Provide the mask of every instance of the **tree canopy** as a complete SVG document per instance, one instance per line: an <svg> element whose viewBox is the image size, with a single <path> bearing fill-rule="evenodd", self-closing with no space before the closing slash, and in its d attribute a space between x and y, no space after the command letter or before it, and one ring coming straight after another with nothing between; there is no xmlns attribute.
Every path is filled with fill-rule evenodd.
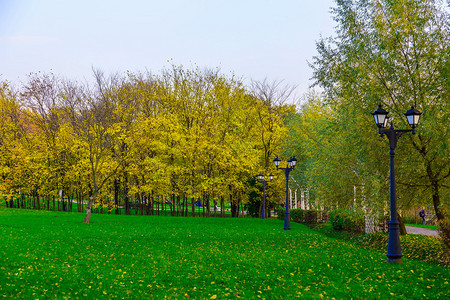
<svg viewBox="0 0 450 300"><path fill-rule="evenodd" d="M89 198L85 222L89 222L93 205L112 207L125 203L125 208L150 206L158 202L170 203L172 211L181 203L194 205L196 199L203 199L209 215L212 202L231 202L236 217L238 207L247 200L248 194L255 188L247 182L264 168L269 171L273 167L266 162L281 154L281 142L287 134L285 117L294 110L293 106L267 98L263 99L247 88L234 76L228 77L213 69L186 69L180 66L174 66L157 75L129 73L125 76L107 76L99 71L94 71L95 85L82 84L65 80L51 74L32 74L15 95L5 82L2 88L1 107L2 119L2 195L7 199L23 194L46 200L67 196L73 198ZM181 213L187 213L187 204Z"/></svg>
<svg viewBox="0 0 450 300"><path fill-rule="evenodd" d="M381 103L390 113L395 128L406 128L407 124L403 114L413 106L423 113L417 133L405 135L399 141L396 159L398 195L402 208L432 203L438 219L444 218L450 192L449 130L450 126L449 86L448 82L450 45L448 6L440 1L338 0L332 12L337 25L336 36L322 39L317 43L317 54L311 64L314 70L315 84L325 90L324 98L309 96L299 115L293 121L295 142L303 149L308 179L319 197L332 203L346 204L352 200L356 187L360 187L362 198L372 204L386 202L388 178L388 150L387 141L379 138L370 113Z"/></svg>

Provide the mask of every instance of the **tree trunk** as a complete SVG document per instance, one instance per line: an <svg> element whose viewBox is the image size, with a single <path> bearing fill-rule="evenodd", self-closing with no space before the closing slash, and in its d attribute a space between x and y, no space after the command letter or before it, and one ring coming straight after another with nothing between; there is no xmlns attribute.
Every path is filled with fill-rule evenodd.
<svg viewBox="0 0 450 300"><path fill-rule="evenodd" d="M88 204L87 205L86 211L86 215L83 221L83 223L85 223L89 224L90 222L92 210L92 208L94 201L93 197L92 196L89 200Z"/></svg>
<svg viewBox="0 0 450 300"><path fill-rule="evenodd" d="M135 209L135 215L138 215L140 207L139 206L139 195L137 195L135 194L132 199L133 199L133 201Z"/></svg>
<svg viewBox="0 0 450 300"><path fill-rule="evenodd" d="M432 196L433 204L437 219L440 220L444 220L445 218L444 214L441 208L441 204L439 192L439 186L438 182L433 182L432 184L433 194Z"/></svg>
<svg viewBox="0 0 450 300"><path fill-rule="evenodd" d="M78 212L82 212L82 195L80 190L78 188L77 191L77 208Z"/></svg>
<svg viewBox="0 0 450 300"><path fill-rule="evenodd" d="M203 217L205 217L205 200L203 197L202 201L202 205Z"/></svg>
<svg viewBox="0 0 450 300"><path fill-rule="evenodd" d="M171 216L176 216L177 214L176 209L177 211L176 202L176 198L174 194L172 194L171 200L169 205L170 207L171 212Z"/></svg>
<svg viewBox="0 0 450 300"><path fill-rule="evenodd" d="M397 213L397 219L399 222L400 231L400 235L407 235L407 233L404 222L402 218L398 212Z"/></svg>
<svg viewBox="0 0 450 300"><path fill-rule="evenodd" d="M40 204L40 199L39 194L36 195L37 197L36 196L37 200L37 209L40 210L41 209Z"/></svg>
<svg viewBox="0 0 450 300"><path fill-rule="evenodd" d="M238 217L238 210L237 206L235 202L235 200L231 194L230 195L231 211L232 218L233 217Z"/></svg>
<svg viewBox="0 0 450 300"><path fill-rule="evenodd" d="M128 192L128 173L125 173L124 176L125 179L124 184L125 202L125 215L130 215L130 206Z"/></svg>
<svg viewBox="0 0 450 300"><path fill-rule="evenodd" d="M210 199L210 197L207 193L206 195L206 200L207 216L210 217L211 215Z"/></svg>
<svg viewBox="0 0 450 300"><path fill-rule="evenodd" d="M240 205L241 203L240 194L237 198L237 216L236 216L238 219L240 212Z"/></svg>
<svg viewBox="0 0 450 300"><path fill-rule="evenodd" d="M433 173L431 164L432 163L427 161L426 171L431 184L432 192L432 196L433 206L438 220L442 220L445 219L444 213L441 208L441 205L439 191L439 181L436 175L436 174ZM421 151L422 155L425 157L426 152Z"/></svg>
<svg viewBox="0 0 450 300"><path fill-rule="evenodd" d="M117 178L115 178L114 181L114 198L115 214L119 214L119 186Z"/></svg>
<svg viewBox="0 0 450 300"><path fill-rule="evenodd" d="M67 208L68 198L66 202L65 199L64 194L63 194L61 199L62 203L62 209L63 211L67 211Z"/></svg>
<svg viewBox="0 0 450 300"><path fill-rule="evenodd" d="M173 208L174 216L179 216L179 205L177 199L177 197L175 196L173 196Z"/></svg>
<svg viewBox="0 0 450 300"><path fill-rule="evenodd" d="M224 206L225 208L224 202L224 198L222 195L220 199L220 205L221 211L220 215L221 213L221 217L224 217Z"/></svg>
<svg viewBox="0 0 450 300"><path fill-rule="evenodd" d="M163 197L162 205L164 212L164 216L167 216L166 203L166 202ZM170 206L169 207L170 209Z"/></svg>
<svg viewBox="0 0 450 300"><path fill-rule="evenodd" d="M151 215L154 215L154 193L152 189L150 200L151 208Z"/></svg>
<svg viewBox="0 0 450 300"><path fill-rule="evenodd" d="M185 215L186 209L186 205L184 204L186 204L185 200L186 202L184 195L183 197L179 196L180 200L181 216L185 216L186 214Z"/></svg>
<svg viewBox="0 0 450 300"><path fill-rule="evenodd" d="M160 196L158 196L158 200L156 206L157 204L157 214L159 217L160 213Z"/></svg>

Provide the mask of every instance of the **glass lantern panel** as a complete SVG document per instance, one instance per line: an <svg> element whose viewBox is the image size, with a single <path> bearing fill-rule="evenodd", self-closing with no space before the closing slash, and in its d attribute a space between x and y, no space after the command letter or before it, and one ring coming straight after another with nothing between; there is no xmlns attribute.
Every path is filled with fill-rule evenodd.
<svg viewBox="0 0 450 300"><path fill-rule="evenodd" d="M384 122L382 126L382 128L386 128L388 126L388 122L389 118L386 116L384 120Z"/></svg>
<svg viewBox="0 0 450 300"><path fill-rule="evenodd" d="M294 156L293 159L291 161L291 165L294 166L296 165L297 161L297 160Z"/></svg>
<svg viewBox="0 0 450 300"><path fill-rule="evenodd" d="M407 116L408 124L412 126L413 125L417 125L419 121L420 115L409 115Z"/></svg>
<svg viewBox="0 0 450 300"><path fill-rule="evenodd" d="M383 114L375 114L374 116L376 124L378 125L376 126L382 126L383 128L386 127L387 119L387 115Z"/></svg>
<svg viewBox="0 0 450 300"><path fill-rule="evenodd" d="M274 163L276 167L277 166L278 167L281 161L278 157L274 159Z"/></svg>

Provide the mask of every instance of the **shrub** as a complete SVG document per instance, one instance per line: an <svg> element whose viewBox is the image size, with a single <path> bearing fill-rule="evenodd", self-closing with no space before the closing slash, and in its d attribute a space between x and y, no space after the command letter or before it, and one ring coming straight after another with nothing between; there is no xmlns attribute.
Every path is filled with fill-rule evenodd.
<svg viewBox="0 0 450 300"><path fill-rule="evenodd" d="M405 224L422 224L422 220L420 218L408 215L404 215L406 216L402 216L403 220Z"/></svg>
<svg viewBox="0 0 450 300"><path fill-rule="evenodd" d="M322 222L323 222L324 218L325 212L313 210L291 209L290 210L290 217L291 221L298 223L309 224L316 224ZM279 207L277 210L277 218L280 220L284 220L285 211L285 207Z"/></svg>
<svg viewBox="0 0 450 300"><path fill-rule="evenodd" d="M450 267L450 257L445 255L445 250L442 249L440 239L436 237L430 236L411 234L400 236L401 246L401 250L404 258L408 258ZM357 234L334 230L329 224L324 226L316 227L314 228L327 236L337 239L345 240L355 245L370 249L386 252L388 243L388 233L362 234Z"/></svg>
<svg viewBox="0 0 450 300"><path fill-rule="evenodd" d="M298 223L305 223L304 214L305 216L305 211L301 209L291 209L290 212L291 220Z"/></svg>
<svg viewBox="0 0 450 300"><path fill-rule="evenodd" d="M307 224L317 224L319 219L319 213L321 212L314 210L306 210L304 214L304 222Z"/></svg>
<svg viewBox="0 0 450 300"><path fill-rule="evenodd" d="M361 212L357 212L340 209L330 211L329 216L329 221L332 226L334 230L340 231L355 232L364 232L365 227L365 223L364 214Z"/></svg>
<svg viewBox="0 0 450 300"><path fill-rule="evenodd" d="M280 220L284 220L285 210L285 208L280 206L280 208L279 206L276 210L277 214L277 219Z"/></svg>
<svg viewBox="0 0 450 300"><path fill-rule="evenodd" d="M329 212L329 222L332 226L333 229L337 231L341 231L344 230L345 225L344 223L346 218L344 217L345 211L341 210L334 210Z"/></svg>

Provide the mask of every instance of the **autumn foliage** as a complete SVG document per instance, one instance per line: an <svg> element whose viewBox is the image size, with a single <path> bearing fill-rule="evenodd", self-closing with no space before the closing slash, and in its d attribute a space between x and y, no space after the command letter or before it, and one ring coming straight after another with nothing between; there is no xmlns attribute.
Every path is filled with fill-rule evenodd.
<svg viewBox="0 0 450 300"><path fill-rule="evenodd" d="M246 88L240 80L220 74L218 70L185 69L176 65L158 75L128 74L124 76L107 76L99 71L94 71L95 84L82 84L60 78L51 74L31 74L26 84L13 90L5 82L1 89L0 117L2 130L0 155L1 196L12 206L13 200L23 197L33 201L33 208L52 209L65 199L67 204L87 211L85 222L90 222L90 212L99 205L109 211L122 206L128 214L133 207L140 214L154 213L162 205L168 205L172 214L187 215L194 212L194 202L199 200L204 206L203 214L211 214L212 208L231 202L232 216L237 216L241 205L246 202L249 192L254 188L247 185L248 178L273 167L269 164L275 155L281 155L281 143L287 133L284 119L294 109L279 98L259 97L264 89L264 83L254 90ZM276 192L272 192L269 201L275 201Z"/></svg>

